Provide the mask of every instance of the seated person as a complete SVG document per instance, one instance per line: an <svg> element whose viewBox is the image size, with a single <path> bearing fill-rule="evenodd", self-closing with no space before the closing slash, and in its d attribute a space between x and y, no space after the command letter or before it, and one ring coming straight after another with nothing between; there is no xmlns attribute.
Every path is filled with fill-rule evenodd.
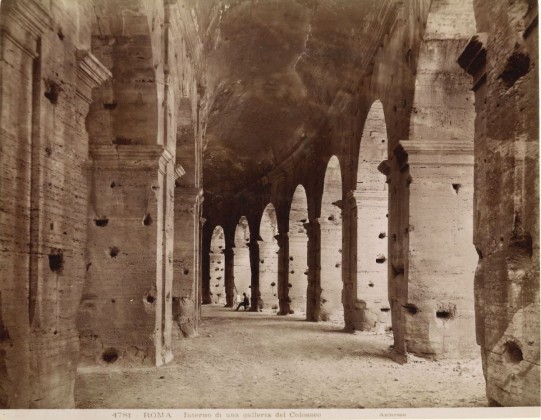
<svg viewBox="0 0 541 420"><path fill-rule="evenodd" d="M236 309L237 312L241 306L245 308L244 309L245 311L249 309L249 299L245 292L244 294L243 292L244 299L243 297L243 301L239 303Z"/></svg>

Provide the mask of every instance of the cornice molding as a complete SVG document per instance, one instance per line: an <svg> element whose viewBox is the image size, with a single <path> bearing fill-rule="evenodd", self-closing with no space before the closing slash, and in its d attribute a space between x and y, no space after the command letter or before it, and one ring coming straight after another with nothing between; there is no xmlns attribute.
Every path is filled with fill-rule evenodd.
<svg viewBox="0 0 541 420"><path fill-rule="evenodd" d="M14 1L6 2L5 10L6 16L32 35L37 38L47 30L52 30L52 19L46 8L36 0L25 0L21 1Z"/></svg>
<svg viewBox="0 0 541 420"><path fill-rule="evenodd" d="M107 169L152 169L150 168L163 169L168 162L174 157L167 149L160 145L90 145L89 150L90 155L93 160L92 166Z"/></svg>

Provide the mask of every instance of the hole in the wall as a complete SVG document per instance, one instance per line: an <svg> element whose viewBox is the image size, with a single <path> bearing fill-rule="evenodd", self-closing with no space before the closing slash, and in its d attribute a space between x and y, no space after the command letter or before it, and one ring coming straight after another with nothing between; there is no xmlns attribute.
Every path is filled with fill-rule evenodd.
<svg viewBox="0 0 541 420"><path fill-rule="evenodd" d="M57 329L56 331L55 329L53 332L53 335L57 335L58 333Z"/></svg>
<svg viewBox="0 0 541 420"><path fill-rule="evenodd" d="M305 272L302 274L307 275L308 275L308 270L305 270L307 271L303 271Z"/></svg>
<svg viewBox="0 0 541 420"><path fill-rule="evenodd" d="M219 287L219 284L216 284L215 287Z"/></svg>
<svg viewBox="0 0 541 420"><path fill-rule="evenodd" d="M59 28L57 32L57 35L60 40L63 41L65 37L61 28Z"/></svg>
<svg viewBox="0 0 541 420"><path fill-rule="evenodd" d="M95 219L94 220L96 226L100 227L104 227L108 225L108 221L109 221L107 217L103 216L102 217Z"/></svg>
<svg viewBox="0 0 541 420"><path fill-rule="evenodd" d="M456 194L458 194L460 187L461 189L461 184L457 183L453 183L452 186L455 191Z"/></svg>
<svg viewBox="0 0 541 420"><path fill-rule="evenodd" d="M47 156L49 156L49 158L52 154L52 148L51 146L47 146L45 149Z"/></svg>
<svg viewBox="0 0 541 420"><path fill-rule="evenodd" d="M279 308L278 307L276 304L273 304L271 308L271 309L275 310Z"/></svg>
<svg viewBox="0 0 541 420"><path fill-rule="evenodd" d="M223 277L220 276L216 278L218 279L216 280L219 280Z"/></svg>
<svg viewBox="0 0 541 420"><path fill-rule="evenodd" d="M523 359L523 353L520 347L516 342L512 341L507 341L503 347L503 355L504 361L508 363L515 364L520 363Z"/></svg>
<svg viewBox="0 0 541 420"><path fill-rule="evenodd" d="M271 287L275 287L276 285L275 281L274 283L273 281L271 284Z"/></svg>
<svg viewBox="0 0 541 420"><path fill-rule="evenodd" d="M150 304L154 303L156 299L155 298L154 296L150 295L149 294L146 298L146 302Z"/></svg>
<svg viewBox="0 0 541 420"><path fill-rule="evenodd" d="M86 271L88 272L92 264L93 263L87 263L86 266Z"/></svg>
<svg viewBox="0 0 541 420"><path fill-rule="evenodd" d="M115 258L117 257L119 253L119 249L115 246L114 246L110 248L109 249L109 254L111 258Z"/></svg>
<svg viewBox="0 0 541 420"><path fill-rule="evenodd" d="M53 249L49 255L48 257L49 263L49 267L52 272L59 273L59 274L62 272L63 268L64 261L63 256L63 251L59 249Z"/></svg>
<svg viewBox="0 0 541 420"><path fill-rule="evenodd" d="M390 310L390 308L386 307L382 308L380 308L380 311L383 312L389 312Z"/></svg>
<svg viewBox="0 0 541 420"><path fill-rule="evenodd" d="M295 272L296 271L292 270L291 269L290 274L294 274Z"/></svg>
<svg viewBox="0 0 541 420"><path fill-rule="evenodd" d="M438 319L447 320L454 318L455 314L455 309L453 308L440 308L436 310L436 316Z"/></svg>
<svg viewBox="0 0 541 420"><path fill-rule="evenodd" d="M54 223L50 223L50 230L53 230L54 228Z"/></svg>
<svg viewBox="0 0 541 420"><path fill-rule="evenodd" d="M291 283L288 283L288 288L289 288L293 287Z"/></svg>
<svg viewBox="0 0 541 420"><path fill-rule="evenodd" d="M113 101L113 102L108 103L104 102L103 104L103 108L107 110L113 110L117 107L117 103Z"/></svg>
<svg viewBox="0 0 541 420"><path fill-rule="evenodd" d="M149 226L151 225L153 220L152 219L150 215L150 214L147 213L144 217L142 222L144 226Z"/></svg>
<svg viewBox="0 0 541 420"><path fill-rule="evenodd" d="M374 287L374 283L373 282L369 282L368 285L370 287Z"/></svg>
<svg viewBox="0 0 541 420"><path fill-rule="evenodd" d="M411 315L414 315L418 313L418 309L415 304L408 303L407 304L403 306L407 313Z"/></svg>
<svg viewBox="0 0 541 420"><path fill-rule="evenodd" d="M289 258L290 261L293 261L294 259L293 255L292 257L291 255Z"/></svg>
<svg viewBox="0 0 541 420"><path fill-rule="evenodd" d="M110 188L114 188L118 185L114 182L115 181L111 182L110 187Z"/></svg>
<svg viewBox="0 0 541 420"><path fill-rule="evenodd" d="M219 268L215 268L215 271L219 271L220 269Z"/></svg>
<svg viewBox="0 0 541 420"><path fill-rule="evenodd" d="M116 300L115 299L111 299L111 303L114 303L112 304L116 303Z"/></svg>
<svg viewBox="0 0 541 420"><path fill-rule="evenodd" d="M263 264L264 262L264 260L260 260L260 263Z"/></svg>
<svg viewBox="0 0 541 420"><path fill-rule="evenodd" d="M51 104L55 105L58 103L58 99L61 89L59 85L54 81L46 78L45 82L46 88L44 94L44 95L51 103Z"/></svg>
<svg viewBox="0 0 541 420"><path fill-rule="evenodd" d="M519 79L528 73L530 65L530 57L525 53L516 49L520 48L517 44L515 51L509 57L507 61L504 69L499 77L507 88L512 87L516 82Z"/></svg>
<svg viewBox="0 0 541 420"><path fill-rule="evenodd" d="M106 349L102 354L102 360L107 363L111 364L117 361L119 357L119 354L117 349L111 347L111 348Z"/></svg>
<svg viewBox="0 0 541 420"><path fill-rule="evenodd" d="M385 232L381 232L378 236L378 238L382 239L386 237L386 233Z"/></svg>
<svg viewBox="0 0 541 420"><path fill-rule="evenodd" d="M189 274L189 270L188 269L184 269L183 271L184 275L188 275Z"/></svg>
<svg viewBox="0 0 541 420"><path fill-rule="evenodd" d="M328 218L329 221L334 221L335 220L335 216L334 215L330 215Z"/></svg>
<svg viewBox="0 0 541 420"><path fill-rule="evenodd" d="M385 256L381 255L379 255L376 259L376 263L381 264L383 264L386 260Z"/></svg>
<svg viewBox="0 0 541 420"><path fill-rule="evenodd" d="M335 268L338 268L342 265L340 263L336 263L335 266Z"/></svg>

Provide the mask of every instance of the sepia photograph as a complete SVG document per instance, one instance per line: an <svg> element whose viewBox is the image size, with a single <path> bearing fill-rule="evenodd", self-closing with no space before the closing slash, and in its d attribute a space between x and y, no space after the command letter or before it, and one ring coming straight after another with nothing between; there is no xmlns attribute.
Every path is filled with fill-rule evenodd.
<svg viewBox="0 0 541 420"><path fill-rule="evenodd" d="M538 0L0 0L0 419L223 419L540 418L539 127Z"/></svg>

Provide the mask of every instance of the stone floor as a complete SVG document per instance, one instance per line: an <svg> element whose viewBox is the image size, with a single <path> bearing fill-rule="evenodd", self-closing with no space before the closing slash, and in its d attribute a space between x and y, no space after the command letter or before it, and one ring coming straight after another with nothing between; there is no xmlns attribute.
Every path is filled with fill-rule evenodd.
<svg viewBox="0 0 541 420"><path fill-rule="evenodd" d="M175 361L161 368L140 367L124 371L116 366L80 368L75 388L76 406L80 408L346 408L479 407L487 405L480 358L437 362L414 358L409 364L399 365L390 359L389 353L392 337L388 334L359 333L351 334L341 332L340 327L329 323L310 323L293 316L282 317L264 313L238 312L219 306L203 306L203 321L198 338L179 341Z"/></svg>

